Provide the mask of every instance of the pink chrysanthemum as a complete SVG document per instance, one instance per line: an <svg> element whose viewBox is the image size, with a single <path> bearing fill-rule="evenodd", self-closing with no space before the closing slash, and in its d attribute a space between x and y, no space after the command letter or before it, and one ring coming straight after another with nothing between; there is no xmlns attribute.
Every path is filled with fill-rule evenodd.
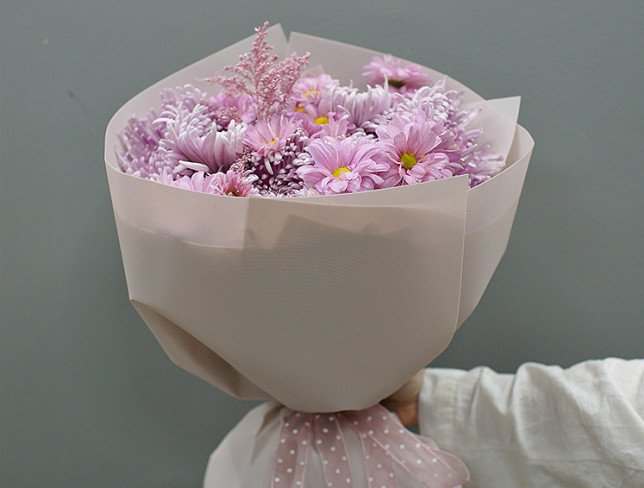
<svg viewBox="0 0 644 488"><path fill-rule="evenodd" d="M200 171L196 172L189 176L185 175L177 178L172 174L166 171L159 175L156 181L171 186L187 190L211 194L244 197L252 195L256 195L260 192L253 186L253 182L257 179L254 175L246 174L231 169L224 173L207 174Z"/></svg>
<svg viewBox="0 0 644 488"><path fill-rule="evenodd" d="M214 193L211 189L212 180L214 175L209 175L203 172L196 172L189 176L187 175L177 177L168 171L165 171L155 180L161 183L183 189L205 193Z"/></svg>
<svg viewBox="0 0 644 488"><path fill-rule="evenodd" d="M259 190L252 185L258 179L254 174L242 173L232 169L225 173L216 173L212 175L213 178L211 184L212 192L216 194L239 197L246 197L259 194Z"/></svg>
<svg viewBox="0 0 644 488"><path fill-rule="evenodd" d="M391 97L389 92L382 86L368 87L366 91L361 91L356 88L343 86L328 87L323 91L321 104L323 103L327 104L328 110L340 114L347 113L349 122L357 127L361 127L381 115L391 107Z"/></svg>
<svg viewBox="0 0 644 488"><path fill-rule="evenodd" d="M500 155L491 153L488 146L482 146L477 142L483 133L482 129L473 124L481 108L462 106L462 94L446 88L444 80L439 80L436 84L418 89L415 93L404 96L397 94L393 96L394 103L391 109L364 127L368 132L375 132L379 126L388 126L393 119L409 121L416 120L425 120L433 124L433 131L440 139L440 144L433 150L447 156L449 160L449 169L453 175L469 174L471 187L488 179L502 169L503 161Z"/></svg>
<svg viewBox="0 0 644 488"><path fill-rule="evenodd" d="M216 172L234 162L243 150L243 141L246 125L231 121L226 131L217 131L208 107L198 104L191 112L184 111L173 120L167 122L167 128L165 136L160 143L168 152L168 157L175 162L174 172L180 172L188 169L193 171Z"/></svg>
<svg viewBox="0 0 644 488"><path fill-rule="evenodd" d="M339 137L345 137L351 133L356 129L355 125L349 122L349 114L344 111L340 114L328 110L328 104L324 101L317 106L311 105L306 105L304 111L293 113L294 120L298 120L307 134L312 139L326 136Z"/></svg>
<svg viewBox="0 0 644 488"><path fill-rule="evenodd" d="M384 177L383 187L394 186L401 183L412 184L452 176L447 155L436 150L441 141L439 137L434 131L437 125L421 119L409 121L399 118L394 118L389 124L377 127L376 132L390 164L390 169Z"/></svg>
<svg viewBox="0 0 644 488"><path fill-rule="evenodd" d="M121 146L120 151L116 151L117 158L120 167L123 172L143 178L153 178L165 169L171 167L168 161L166 152L160 145L164 131L164 124L155 123L157 116L155 111L150 111L146 119L142 119L132 116L119 135Z"/></svg>
<svg viewBox="0 0 644 488"><path fill-rule="evenodd" d="M209 103L214 113L214 117L218 126L218 130L223 130L227 128L231 121L239 122L250 123L256 119L256 115L252 98L245 93L233 94L223 91L215 96L210 98Z"/></svg>
<svg viewBox="0 0 644 488"><path fill-rule="evenodd" d="M403 65L401 60L390 55L384 55L382 58L377 56L373 57L372 61L364 67L363 74L369 84L376 85L384 85L386 80L390 91L405 93L415 90L423 86L431 83L431 79L421 66L414 64Z"/></svg>
<svg viewBox="0 0 644 488"><path fill-rule="evenodd" d="M247 129L243 143L250 147L255 151L258 156L262 157L277 153L283 150L287 141L295 132L298 127L296 122L282 115L272 117L266 120L261 120Z"/></svg>
<svg viewBox="0 0 644 488"><path fill-rule="evenodd" d="M332 137L325 137L315 140L308 146L307 150L310 155L310 163L301 167L296 170L306 185L313 188L320 194L324 195L329 194L348 193L373 189L384 182L380 175L388 169L389 165L381 161L379 148L375 141L366 137L351 137L340 140Z"/></svg>
<svg viewBox="0 0 644 488"><path fill-rule="evenodd" d="M311 105L316 106L321 99L321 95L324 89L328 87L338 86L338 81L327 74L322 74L318 75L309 75L301 78L294 84L292 98L296 104L295 111L304 111L306 105Z"/></svg>

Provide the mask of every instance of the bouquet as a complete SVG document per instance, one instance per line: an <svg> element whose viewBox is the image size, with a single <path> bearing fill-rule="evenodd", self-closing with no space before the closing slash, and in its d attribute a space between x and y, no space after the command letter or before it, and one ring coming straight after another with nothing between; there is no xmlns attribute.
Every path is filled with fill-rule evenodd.
<svg viewBox="0 0 644 488"><path fill-rule="evenodd" d="M502 153L490 153L490 146L478 143L485 131L475 120L482 110L481 105L463 104L464 93L446 86L446 78L433 79L420 65L406 64L390 55L376 56L363 68L363 74L369 84L366 90L344 85L321 70L305 73L310 53L300 56L294 54L280 61L267 40L268 23L257 30L250 52L242 54L237 65L224 68L231 76L220 74L202 81L224 87L216 96L190 85L164 90L161 95L161 109L151 109L145 118L132 117L121 134L121 150L116 153L121 170L129 174L190 190L220 195L243 197L258 195L268 197L333 195L413 184L466 174L471 187L487 180L501 169L506 161Z"/></svg>
<svg viewBox="0 0 644 488"><path fill-rule="evenodd" d="M378 52L293 32L288 41L279 27L263 25L256 34L170 76L130 100L112 117L106 133L106 165L130 300L174 363L238 398L275 400L249 413L215 452L213 486L317 486L389 486L412 486L421 479L425 486L455 486L468 478L462 462L406 430L378 402L398 389L407 379L441 353L479 301L506 248L533 145L530 135L517 124L519 98L487 100L441 73ZM282 60L274 52L288 53Z"/></svg>

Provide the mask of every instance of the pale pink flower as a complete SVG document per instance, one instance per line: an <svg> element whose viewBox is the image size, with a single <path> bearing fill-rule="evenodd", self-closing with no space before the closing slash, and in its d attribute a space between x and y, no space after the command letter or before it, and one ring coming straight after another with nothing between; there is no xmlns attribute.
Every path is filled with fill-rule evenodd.
<svg viewBox="0 0 644 488"><path fill-rule="evenodd" d="M323 91L321 104L325 103L329 110L339 114L346 113L350 124L360 127L381 115L391 107L391 97L389 92L382 86L368 87L366 91L361 91L356 88L343 86L328 87Z"/></svg>
<svg viewBox="0 0 644 488"><path fill-rule="evenodd" d="M421 66L414 64L403 65L401 60L388 54L381 57L376 56L364 67L363 74L369 84L376 85L383 85L387 82L390 91L405 93L409 92L431 83L431 79Z"/></svg>
<svg viewBox="0 0 644 488"><path fill-rule="evenodd" d="M232 94L226 91L222 91L215 96L210 98L209 103L214 113L214 117L218 125L218 130L226 129L231 121L249 123L253 122L256 118L254 103L251 97L244 93L236 94Z"/></svg>
<svg viewBox="0 0 644 488"><path fill-rule="evenodd" d="M246 197L259 194L259 190L252 185L258 178L254 175L233 170L230 170L225 173L216 173L212 175L213 178L211 184L212 193L216 194L239 197Z"/></svg>
<svg viewBox="0 0 644 488"><path fill-rule="evenodd" d="M169 172L165 171L155 180L161 183L178 188L205 193L214 193L211 188L214 175L209 175L203 172L196 172L191 175L186 175L177 177Z"/></svg>
<svg viewBox="0 0 644 488"><path fill-rule="evenodd" d="M381 146L384 150L391 168L384 177L383 187L395 186L399 184L413 184L452 176L447 155L436 150L441 142L440 138L434 131L438 126L422 119L408 121L401 118L394 118L389 124L377 127L376 132L380 140Z"/></svg>
<svg viewBox="0 0 644 488"><path fill-rule="evenodd" d="M249 126L244 137L244 143L255 151L258 156L262 157L277 153L284 149L288 139L293 135L299 126L295 121L289 119L283 115L278 116L274 116L266 120L260 120L253 125Z"/></svg>
<svg viewBox="0 0 644 488"><path fill-rule="evenodd" d="M164 134L163 124L156 123L157 114L153 109L144 120L135 116L131 117L119 135L121 146L116 152L118 163L123 172L143 178L153 178L167 168L171 169L175 164L168 160L166 152L160 145Z"/></svg>
<svg viewBox="0 0 644 488"><path fill-rule="evenodd" d="M349 122L349 115L345 110L340 114L325 110L324 103L317 107L307 104L305 112L299 112L294 115L295 120L299 121L309 137L312 139L328 136L343 138L356 129L355 125Z"/></svg>
<svg viewBox="0 0 644 488"><path fill-rule="evenodd" d="M255 175L246 174L233 170L229 170L225 173L220 172L209 174L200 171L196 172L189 176L186 175L175 178L175 175L165 171L157 177L156 181L174 187L192 191L211 194L243 197L260 194L253 184L257 179Z"/></svg>
<svg viewBox="0 0 644 488"><path fill-rule="evenodd" d="M390 166L380 160L380 149L375 141L366 137L351 137L340 140L332 137L325 137L311 142L307 149L310 156L310 163L300 167L297 171L307 187L313 188L321 195L355 192L374 189L384 181L381 176Z"/></svg>
<svg viewBox="0 0 644 488"><path fill-rule="evenodd" d="M325 88L339 85L338 81L327 74L322 74L318 75L309 75L301 77L295 84L293 88L292 100L296 103L295 111L303 111L306 105L311 105L316 106L320 102L322 93Z"/></svg>
<svg viewBox="0 0 644 488"><path fill-rule="evenodd" d="M168 151L169 159L176 161L175 173L188 169L194 171L215 172L235 161L243 149L243 141L246 125L231 121L226 131L217 131L216 125L211 119L208 107L197 105L192 112L183 111L176 119L167 122L167 131L160 144Z"/></svg>

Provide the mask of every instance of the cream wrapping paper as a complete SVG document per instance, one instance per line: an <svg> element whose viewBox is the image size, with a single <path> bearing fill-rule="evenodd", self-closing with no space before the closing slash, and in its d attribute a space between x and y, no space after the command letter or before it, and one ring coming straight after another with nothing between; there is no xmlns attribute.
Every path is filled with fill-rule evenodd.
<svg viewBox="0 0 644 488"><path fill-rule="evenodd" d="M464 91L467 103L479 105L482 111L475 123L482 124L493 151L507 155L508 168L490 180L470 190L465 176L402 187L344 195L292 199L234 198L191 192L130 176L119 171L114 150L119 147L118 133L132 114L143 114L159 103L158 93L164 88L192 83L236 62L238 55L250 47L251 37L210 56L153 85L125 104L114 116L107 127L105 160L130 300L172 360L186 370L238 398L273 399L296 411L325 412L368 408L390 394L446 348L456 330L476 307L505 250L533 145L530 135L516 123L519 98L485 101L475 93L441 73L429 70L436 79L445 78L447 86ZM319 65L342 82L361 80L360 70L377 52L293 32L288 43L279 25L271 27L268 41L279 51L311 51L311 66Z"/></svg>

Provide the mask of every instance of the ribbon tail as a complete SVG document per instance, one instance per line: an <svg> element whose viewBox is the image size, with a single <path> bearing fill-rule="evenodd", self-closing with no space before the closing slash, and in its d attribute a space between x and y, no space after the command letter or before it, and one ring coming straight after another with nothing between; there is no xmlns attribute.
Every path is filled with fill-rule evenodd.
<svg viewBox="0 0 644 488"><path fill-rule="evenodd" d="M442 450L429 448L433 453L433 454L448 471L446 479L444 477L445 484L431 484L425 485L432 488L452 488L461 485L470 480L470 474L469 470L463 461L455 455Z"/></svg>

